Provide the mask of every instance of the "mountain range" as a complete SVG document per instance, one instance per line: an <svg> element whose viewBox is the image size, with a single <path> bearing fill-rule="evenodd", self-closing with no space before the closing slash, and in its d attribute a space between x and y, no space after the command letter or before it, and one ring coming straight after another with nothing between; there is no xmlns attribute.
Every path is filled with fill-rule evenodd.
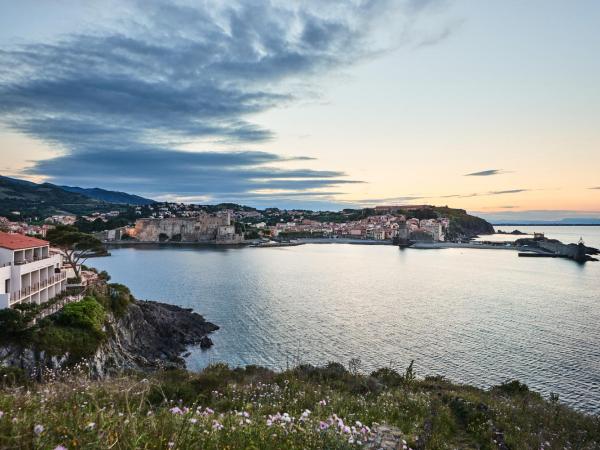
<svg viewBox="0 0 600 450"><path fill-rule="evenodd" d="M0 175L0 216L6 216L14 219L40 216L44 217L56 214L70 214L81 215L118 209L123 209L129 205L139 206L154 203L153 200L121 192L111 191L98 188L85 188L55 185L50 183L37 183Z"/></svg>

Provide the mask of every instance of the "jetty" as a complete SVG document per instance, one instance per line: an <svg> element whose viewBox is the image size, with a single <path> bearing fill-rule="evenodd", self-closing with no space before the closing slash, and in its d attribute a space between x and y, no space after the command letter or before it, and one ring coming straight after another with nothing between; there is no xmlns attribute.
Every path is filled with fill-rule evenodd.
<svg viewBox="0 0 600 450"><path fill-rule="evenodd" d="M536 233L533 238L524 238L518 239L513 242L508 241L504 242L478 242L474 241L466 242L415 242L411 247L415 249L442 249L446 248L479 249L510 250L518 251L518 257L538 257L563 258L572 260L581 263L589 261L599 261L594 256L600 254L600 250L592 247L587 247L581 238L577 244L566 244L554 239L548 239L541 233Z"/></svg>

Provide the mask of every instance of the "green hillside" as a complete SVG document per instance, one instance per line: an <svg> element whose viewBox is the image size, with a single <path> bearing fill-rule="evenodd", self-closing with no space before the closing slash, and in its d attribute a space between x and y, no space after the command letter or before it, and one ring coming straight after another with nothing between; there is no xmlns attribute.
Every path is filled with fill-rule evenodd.
<svg viewBox="0 0 600 450"><path fill-rule="evenodd" d="M5 216L14 220L30 218L43 218L55 214L67 214L84 215L97 211L99 212L118 209L115 204L92 199L81 194L69 192L49 183L38 184L26 181L0 176L0 216ZM14 214L16 212L21 214Z"/></svg>

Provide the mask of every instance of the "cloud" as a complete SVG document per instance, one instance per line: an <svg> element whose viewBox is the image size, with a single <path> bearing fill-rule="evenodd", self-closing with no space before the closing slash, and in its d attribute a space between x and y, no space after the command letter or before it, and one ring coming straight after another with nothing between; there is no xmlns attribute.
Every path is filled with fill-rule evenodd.
<svg viewBox="0 0 600 450"><path fill-rule="evenodd" d="M530 189L510 189L508 190L492 191L487 193L482 195L499 195L510 194L521 193L530 191Z"/></svg>
<svg viewBox="0 0 600 450"><path fill-rule="evenodd" d="M587 189L594 190L600 190L600 186L595 186L597 187L591 187Z"/></svg>
<svg viewBox="0 0 600 450"><path fill-rule="evenodd" d="M433 194L411 195L393 197L371 198L356 200L353 202L362 205L393 204L411 204L415 202L421 202L426 201L430 203L439 199L460 199L476 197L480 197L501 195L521 193L531 191L531 189L509 189L505 190L493 191L464 194L443 194L437 195ZM513 206L504 206L503 208L516 208Z"/></svg>
<svg viewBox="0 0 600 450"><path fill-rule="evenodd" d="M487 170L476 172L466 174L463 176L490 176L502 174L507 173L507 172L501 169L491 169Z"/></svg>
<svg viewBox="0 0 600 450"><path fill-rule="evenodd" d="M298 158L284 158L272 153L259 151L225 152L208 151L200 152L176 151L146 146L135 152L124 151L120 152L90 151L83 153L73 153L38 162L33 168L28 170L27 174L52 173L57 179L67 179L78 185L101 186L111 189L126 190L134 184L139 192L152 194L157 192L187 196L208 193L214 198L233 197L240 198L246 193L261 190L301 190L305 191L361 182L343 178L346 174L339 171L302 169L285 169L273 166L274 163L289 161ZM168 186L163 185L168 179Z"/></svg>
<svg viewBox="0 0 600 450"><path fill-rule="evenodd" d="M346 174L339 171L288 170L270 165L286 162L270 152L181 152L182 144L205 142L239 146L273 140L274 132L250 121L253 115L284 105L305 94L305 86L318 76L378 54L383 46L372 37L379 21L400 14L409 23L437 0L423 2L380 0L289 3L263 0L190 4L152 0L138 1L122 22L92 31L64 36L57 41L0 49L0 120L11 128L60 150L61 156L37 162L26 172L30 175L43 175L63 184L99 185L142 193L167 194L181 190L199 196L215 191L241 194L260 186L294 189L314 189L357 182L339 179Z"/></svg>

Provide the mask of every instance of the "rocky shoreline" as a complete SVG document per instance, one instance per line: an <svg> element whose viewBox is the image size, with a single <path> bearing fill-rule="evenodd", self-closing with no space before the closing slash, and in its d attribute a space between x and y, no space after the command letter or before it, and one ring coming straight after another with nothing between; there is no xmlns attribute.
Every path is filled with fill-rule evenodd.
<svg viewBox="0 0 600 450"><path fill-rule="evenodd" d="M139 300L129 306L127 313L121 318L109 321L108 328L109 339L98 350L91 362L98 374L108 373L125 369L138 370L153 370L170 367L185 368L185 361L182 356L190 346L199 345L205 348L213 344L207 334L219 329L218 326L207 321L200 315L187 308L157 302Z"/></svg>
<svg viewBox="0 0 600 450"><path fill-rule="evenodd" d="M109 313L105 326L106 338L91 357L82 362L88 366L91 375L99 378L128 371L152 371L164 368L185 368L186 364L182 356L190 346L199 345L204 348L212 345L209 334L219 328L191 310L173 305L158 302L138 300L128 305L126 312L120 318ZM22 346L17 343L0 345L0 366L10 366L19 368L29 375L35 377L48 370L59 370L67 368L71 362L68 354L59 357L47 355L42 351L37 351L27 346Z"/></svg>

